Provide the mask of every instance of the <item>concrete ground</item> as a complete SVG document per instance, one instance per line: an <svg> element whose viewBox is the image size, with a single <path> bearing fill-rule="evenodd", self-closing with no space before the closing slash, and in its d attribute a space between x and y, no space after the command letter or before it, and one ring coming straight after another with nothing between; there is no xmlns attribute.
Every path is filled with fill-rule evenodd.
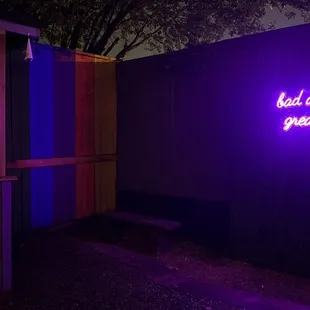
<svg viewBox="0 0 310 310"><path fill-rule="evenodd" d="M115 246L98 243L85 242L55 232L38 235L30 239L18 248L15 254L14 267L14 301L10 308L15 309L51 309L55 310L66 309L79 309L83 310L92 309L131 309L135 310L144 309L173 309L246 310L265 310L271 309L282 310L310 310L310 307L270 299L247 292L237 291L206 284L184 277L160 264L156 259L131 252Z"/></svg>

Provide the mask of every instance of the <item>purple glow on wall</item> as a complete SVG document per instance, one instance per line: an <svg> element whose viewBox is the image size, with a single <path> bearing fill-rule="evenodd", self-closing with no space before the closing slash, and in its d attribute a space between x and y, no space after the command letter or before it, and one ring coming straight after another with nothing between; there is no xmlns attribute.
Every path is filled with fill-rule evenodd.
<svg viewBox="0 0 310 310"><path fill-rule="evenodd" d="M304 95L305 91L306 90L300 90L299 95L293 98L292 97L288 97L286 93L284 92L281 93L277 101L276 105L278 109L296 108L297 107L305 106L309 107L310 105L310 96L305 97ZM284 131L288 131L293 127L309 127L310 125L310 116L304 115L300 117L294 116L290 116L286 118L283 124L283 129ZM303 101L303 96L306 99L304 100Z"/></svg>

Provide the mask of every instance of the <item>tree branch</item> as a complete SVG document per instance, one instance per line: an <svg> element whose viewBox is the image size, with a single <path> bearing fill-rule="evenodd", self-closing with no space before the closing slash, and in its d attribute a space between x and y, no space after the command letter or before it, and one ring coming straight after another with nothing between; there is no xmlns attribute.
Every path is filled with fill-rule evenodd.
<svg viewBox="0 0 310 310"><path fill-rule="evenodd" d="M118 43L120 39L118 36L107 49L104 54L104 56L107 56L117 43Z"/></svg>
<svg viewBox="0 0 310 310"><path fill-rule="evenodd" d="M95 28L98 23L99 20L100 22L100 16L99 18L100 13L94 17L91 23L91 25L88 35L88 39L86 43L84 45L84 49L82 50L86 51L92 42L92 41L94 37Z"/></svg>
<svg viewBox="0 0 310 310"><path fill-rule="evenodd" d="M118 1L114 0L113 3L114 3L111 10L110 9L110 14L107 24L108 25L110 24L114 15L116 7Z"/></svg>
<svg viewBox="0 0 310 310"><path fill-rule="evenodd" d="M122 58L126 55L125 54L131 50L133 45L135 44L140 36L140 35L143 31L145 29L146 25L144 25L137 33L134 38L131 42L130 44L125 43L124 46L124 47L116 56L117 59Z"/></svg>
<svg viewBox="0 0 310 310"><path fill-rule="evenodd" d="M126 6L125 6L123 10L120 10L112 22L108 25L107 26L106 30L102 36L97 42L94 47L90 50L88 51L96 54L101 54L105 47L108 41L111 36L115 31L120 22L131 12L134 7L133 3L135 2L133 1Z"/></svg>
<svg viewBox="0 0 310 310"><path fill-rule="evenodd" d="M113 13L119 0L111 0L113 1L113 5L109 4L104 7L104 9L99 12L93 20L90 31L89 32L89 39L85 45L84 47L84 51L88 51L91 52L91 51L94 47L97 39L102 31L104 23L105 23L108 16L110 14L109 20L113 15L112 11ZM95 31L96 26L97 26L97 30Z"/></svg>
<svg viewBox="0 0 310 310"><path fill-rule="evenodd" d="M163 29L166 25L170 23L170 21L176 18L180 13L184 12L187 8L186 6L183 8L178 12L171 18L169 19L155 30L148 35L146 36L138 42L137 41L140 35L146 27L146 25L142 27L142 29L138 31L137 35L135 37L131 42L129 45L125 44L123 49L115 56L118 59L123 58L128 52L136 48L144 43L152 37L157 33Z"/></svg>
<svg viewBox="0 0 310 310"><path fill-rule="evenodd" d="M65 48L67 48L68 44L68 35L63 34L61 38L60 45L60 47Z"/></svg>
<svg viewBox="0 0 310 310"><path fill-rule="evenodd" d="M76 49L80 38L82 27L82 22L80 21L78 21L75 25L72 32L70 40L69 49Z"/></svg>

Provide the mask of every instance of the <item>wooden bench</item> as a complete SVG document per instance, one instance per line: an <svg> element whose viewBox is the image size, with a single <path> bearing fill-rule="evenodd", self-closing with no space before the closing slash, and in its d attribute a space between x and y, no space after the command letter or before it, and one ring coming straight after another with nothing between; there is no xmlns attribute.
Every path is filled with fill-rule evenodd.
<svg viewBox="0 0 310 310"><path fill-rule="evenodd" d="M181 227L181 223L179 222L161 219L145 216L144 215L136 214L125 212L109 212L104 215L108 218L121 221L143 225L151 226L158 229L169 231L175 230L180 228Z"/></svg>
<svg viewBox="0 0 310 310"><path fill-rule="evenodd" d="M158 254L159 252L168 251L173 245L174 235L181 227L181 223L179 222L155 218L138 214L123 212L109 212L100 216L96 216L91 224L97 235L100 234L100 239L105 242L119 245L142 253L151 254Z"/></svg>

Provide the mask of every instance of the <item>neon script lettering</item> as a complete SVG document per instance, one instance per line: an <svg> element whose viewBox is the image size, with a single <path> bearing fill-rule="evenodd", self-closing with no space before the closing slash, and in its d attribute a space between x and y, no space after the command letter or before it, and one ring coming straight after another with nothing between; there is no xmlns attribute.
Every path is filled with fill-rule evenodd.
<svg viewBox="0 0 310 310"><path fill-rule="evenodd" d="M303 95L304 91L305 90L302 90L299 95L293 99L289 97L285 99L286 95L285 91L281 93L277 102L277 107L280 108L287 108L299 106L302 106L303 103L302 103L301 99ZM310 96L308 99L307 97L306 103L310 104Z"/></svg>
<svg viewBox="0 0 310 310"><path fill-rule="evenodd" d="M298 127L306 127L310 126L310 117L308 116L303 116L299 118L295 117L287 117L284 122L283 130L286 131L290 130L293 126Z"/></svg>
<svg viewBox="0 0 310 310"><path fill-rule="evenodd" d="M303 104L303 102L304 90L301 90L298 96L294 97L296 98L287 97L285 92L282 92L279 97L276 104L277 108L282 109L298 107L303 106L309 106L310 108L310 96L308 96L304 102ZM310 116L306 116L298 117L291 116L286 118L283 125L283 129L284 131L288 131L293 127L310 127Z"/></svg>

